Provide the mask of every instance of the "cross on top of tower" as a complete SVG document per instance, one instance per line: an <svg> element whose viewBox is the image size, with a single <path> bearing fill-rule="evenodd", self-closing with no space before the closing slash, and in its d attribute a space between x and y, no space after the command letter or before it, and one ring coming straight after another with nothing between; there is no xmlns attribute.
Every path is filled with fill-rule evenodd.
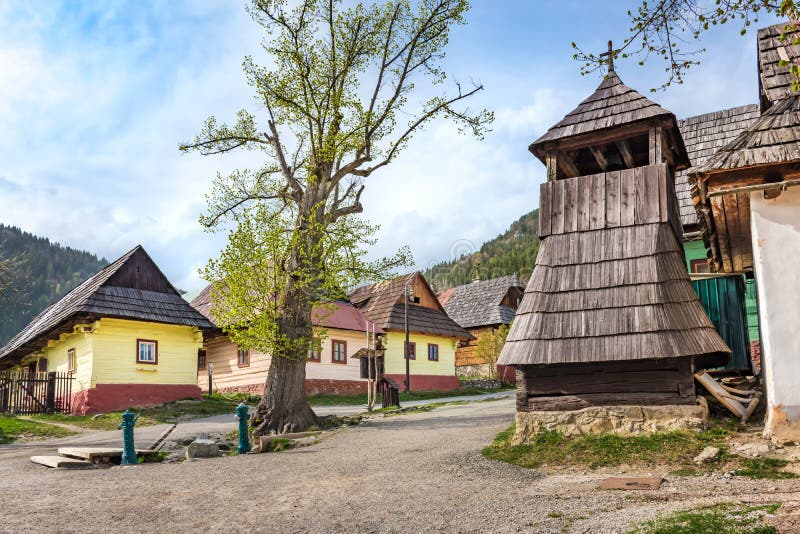
<svg viewBox="0 0 800 534"><path fill-rule="evenodd" d="M608 57L608 74L614 72L614 65L613 61L614 57L614 52L612 40L608 40L608 51L599 55L600 58Z"/></svg>

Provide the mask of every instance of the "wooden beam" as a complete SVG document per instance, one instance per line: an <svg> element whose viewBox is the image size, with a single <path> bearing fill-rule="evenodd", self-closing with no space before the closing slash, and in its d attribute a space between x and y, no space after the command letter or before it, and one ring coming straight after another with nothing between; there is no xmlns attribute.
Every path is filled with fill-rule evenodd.
<svg viewBox="0 0 800 534"><path fill-rule="evenodd" d="M547 153L546 159L547 177L548 181L556 181L558 169L556 151L552 150Z"/></svg>
<svg viewBox="0 0 800 534"><path fill-rule="evenodd" d="M556 156L558 164L562 171L562 173L567 178L580 176L581 174L573 156L563 151L559 151Z"/></svg>
<svg viewBox="0 0 800 534"><path fill-rule="evenodd" d="M662 154L664 159L669 165L674 167L674 155L668 139L668 135L661 135L661 146Z"/></svg>
<svg viewBox="0 0 800 534"><path fill-rule="evenodd" d="M608 162L605 156L601 147L596 147L594 146L589 148L602 171L607 171Z"/></svg>
<svg viewBox="0 0 800 534"><path fill-rule="evenodd" d="M632 168L636 167L634 158L629 144L627 140L623 140L615 142L620 152L626 167L628 168Z"/></svg>
<svg viewBox="0 0 800 534"><path fill-rule="evenodd" d="M649 161L650 165L658 164L663 162L662 155L662 128L659 126L654 126L649 129Z"/></svg>

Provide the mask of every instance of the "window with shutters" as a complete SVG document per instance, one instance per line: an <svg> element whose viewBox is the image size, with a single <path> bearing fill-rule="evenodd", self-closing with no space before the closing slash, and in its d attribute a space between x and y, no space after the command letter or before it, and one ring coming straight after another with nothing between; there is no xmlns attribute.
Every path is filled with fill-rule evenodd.
<svg viewBox="0 0 800 534"><path fill-rule="evenodd" d="M346 342L338 340L332 340L332 363L341 364L346 364L347 360L347 355Z"/></svg>

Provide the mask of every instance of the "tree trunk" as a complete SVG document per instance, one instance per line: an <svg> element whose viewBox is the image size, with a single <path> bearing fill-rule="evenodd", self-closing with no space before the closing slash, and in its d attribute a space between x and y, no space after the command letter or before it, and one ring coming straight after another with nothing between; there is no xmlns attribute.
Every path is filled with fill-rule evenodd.
<svg viewBox="0 0 800 534"><path fill-rule="evenodd" d="M305 359L298 360L279 356L272 358L262 398L255 411L252 421L256 435L276 434L302 431L316 423L316 416L308 403L305 391Z"/></svg>

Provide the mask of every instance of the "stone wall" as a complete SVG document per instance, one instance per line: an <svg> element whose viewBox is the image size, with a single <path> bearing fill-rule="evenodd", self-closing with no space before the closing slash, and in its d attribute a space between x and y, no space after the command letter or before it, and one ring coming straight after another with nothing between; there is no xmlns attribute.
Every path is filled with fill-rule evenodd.
<svg viewBox="0 0 800 534"><path fill-rule="evenodd" d="M459 380L460 387L468 387L486 389L499 389L502 385L499 381L490 379L472 379L470 380Z"/></svg>
<svg viewBox="0 0 800 534"><path fill-rule="evenodd" d="M597 406L571 411L542 411L520 412L516 413L516 430L512 443L516 445L527 443L534 435L546 431L562 432L566 437L576 437L586 434L601 434L605 433L630 434L704 428L706 421L701 406L687 406L669 405L667 406Z"/></svg>

